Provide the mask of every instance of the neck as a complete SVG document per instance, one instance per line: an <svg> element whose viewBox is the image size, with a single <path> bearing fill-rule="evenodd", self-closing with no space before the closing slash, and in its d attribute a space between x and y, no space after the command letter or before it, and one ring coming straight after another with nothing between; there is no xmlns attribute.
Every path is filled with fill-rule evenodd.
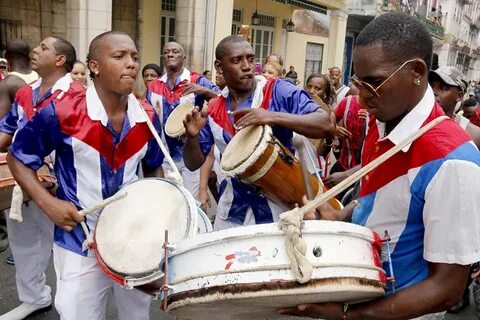
<svg viewBox="0 0 480 320"><path fill-rule="evenodd" d="M342 84L340 81L339 83L335 85L335 89L338 90L342 85Z"/></svg>
<svg viewBox="0 0 480 320"><path fill-rule="evenodd" d="M451 118L454 118L454 112L455 106L454 106L449 109L444 109L445 115Z"/></svg>
<svg viewBox="0 0 480 320"><path fill-rule="evenodd" d="M103 105L109 118L119 114L123 114L127 111L128 101L128 94L118 94L106 88L102 87L102 85L96 82L94 82L95 89L99 97L99 98Z"/></svg>
<svg viewBox="0 0 480 320"><path fill-rule="evenodd" d="M236 109L236 106L241 103L247 100L255 90L257 84L255 83L253 87L251 89L247 91L239 90L229 87L229 92L230 104L233 110Z"/></svg>
<svg viewBox="0 0 480 320"><path fill-rule="evenodd" d="M411 101L407 101L404 103L408 105L408 106L405 110L405 112L401 114L397 117L391 120L385 122L385 134L388 135L398 124L402 119L418 105L425 95L427 90L427 85L423 85L423 87L416 87L419 89L413 90L412 89ZM423 83L427 83L424 80Z"/></svg>
<svg viewBox="0 0 480 320"><path fill-rule="evenodd" d="M181 67L173 69L168 69L167 72L167 81L172 84L172 87L175 83L175 81L183 72L183 66L181 66Z"/></svg>
<svg viewBox="0 0 480 320"><path fill-rule="evenodd" d="M63 70L56 70L52 72L45 72L45 74L39 74L39 75L42 79L41 88L46 89L53 87L54 85L58 80L66 75L66 72Z"/></svg>
<svg viewBox="0 0 480 320"><path fill-rule="evenodd" d="M27 62L20 60L14 60L10 67L12 71L18 72L24 74L28 74L32 72L29 62Z"/></svg>

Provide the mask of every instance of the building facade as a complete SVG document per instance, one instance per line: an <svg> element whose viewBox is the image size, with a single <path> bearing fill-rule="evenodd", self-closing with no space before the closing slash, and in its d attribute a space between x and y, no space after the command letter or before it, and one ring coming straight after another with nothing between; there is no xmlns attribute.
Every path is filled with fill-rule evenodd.
<svg viewBox="0 0 480 320"><path fill-rule="evenodd" d="M433 42L433 60L431 68L435 69L439 66L450 65L455 66L460 70L471 80L480 80L480 1L476 0L349 0L346 39L346 54L344 62L344 67L349 75L352 71L351 58L351 50L356 36L367 23L382 13L390 11L401 11L416 16L425 26L432 36Z"/></svg>

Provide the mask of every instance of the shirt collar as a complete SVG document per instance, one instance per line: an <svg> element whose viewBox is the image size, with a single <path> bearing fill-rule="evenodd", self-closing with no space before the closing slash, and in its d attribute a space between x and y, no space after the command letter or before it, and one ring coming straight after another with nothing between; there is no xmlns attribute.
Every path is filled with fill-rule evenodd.
<svg viewBox="0 0 480 320"><path fill-rule="evenodd" d="M64 75L64 76L57 80L51 89L52 94L54 91L59 90L63 92L67 92L69 90L70 86L73 81L70 73L68 73ZM32 89L34 90L40 87L42 82L42 78L38 78L38 80L31 84Z"/></svg>
<svg viewBox="0 0 480 320"><path fill-rule="evenodd" d="M179 83L185 80L189 82L190 82L191 78L191 74L189 70L185 68L183 68L183 72L182 73L175 81L175 86ZM168 74L166 72L160 79L161 82L167 83L168 78Z"/></svg>
<svg viewBox="0 0 480 320"><path fill-rule="evenodd" d="M97 93L94 85L87 87L86 94L86 99L87 109L88 115L92 120L101 122L103 126L107 126L108 120L108 116L104 107ZM132 93L128 95L127 110L127 115L131 128L137 123L146 122L145 116L141 109L142 107L139 102Z"/></svg>
<svg viewBox="0 0 480 320"><path fill-rule="evenodd" d="M256 89L254 95L259 95L260 91L263 90L264 87L267 81L267 79L261 75L257 75L255 76L256 84ZM221 91L220 95L226 98L229 96L229 91L228 86L225 86L223 90Z"/></svg>
<svg viewBox="0 0 480 320"><path fill-rule="evenodd" d="M424 96L418 104L406 115L404 117L390 133L389 135L379 140L379 141L387 139L396 145L397 145L403 141L415 132L419 130L424 122L425 122L431 113L435 104L434 94L432 89L429 84ZM385 123L381 122L377 120L377 125L381 138L385 130ZM412 144L410 143L402 149L403 152L407 152Z"/></svg>

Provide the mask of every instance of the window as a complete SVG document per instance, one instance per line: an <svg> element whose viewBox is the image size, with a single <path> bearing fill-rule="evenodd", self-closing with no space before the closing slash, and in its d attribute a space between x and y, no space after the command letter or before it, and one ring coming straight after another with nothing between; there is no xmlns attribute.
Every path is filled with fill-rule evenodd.
<svg viewBox="0 0 480 320"><path fill-rule="evenodd" d="M14 20L0 19L0 54L5 50L7 41L10 40L17 38L22 38L22 25L20 20Z"/></svg>
<svg viewBox="0 0 480 320"><path fill-rule="evenodd" d="M176 0L162 0L162 11L168 11L175 12L176 10Z"/></svg>
<svg viewBox="0 0 480 320"><path fill-rule="evenodd" d="M305 67L304 83L306 83L306 78L313 73L321 73L322 68L323 52L323 45L314 43L307 42L306 50Z"/></svg>
<svg viewBox="0 0 480 320"><path fill-rule="evenodd" d="M234 9L233 11L232 18L232 26L231 33L232 35L236 35L239 33L241 25L242 25L243 21L243 11L238 9Z"/></svg>
<svg viewBox="0 0 480 320"><path fill-rule="evenodd" d="M263 65L265 58L272 53L273 49L274 42L275 21L275 17L259 14L260 20L260 25L252 28L252 46L255 53L256 60Z"/></svg>
<svg viewBox="0 0 480 320"><path fill-rule="evenodd" d="M163 48L166 43L171 41L175 41L175 13L174 11L176 7L176 0L162 0L161 22L160 31L160 51L162 56L163 52ZM159 65L163 68L163 60L161 56Z"/></svg>

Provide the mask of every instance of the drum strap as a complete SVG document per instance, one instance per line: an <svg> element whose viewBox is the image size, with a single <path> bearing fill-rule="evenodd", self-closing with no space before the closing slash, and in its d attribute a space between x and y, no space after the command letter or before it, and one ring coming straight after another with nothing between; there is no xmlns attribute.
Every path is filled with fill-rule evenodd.
<svg viewBox="0 0 480 320"><path fill-rule="evenodd" d="M306 243L301 237L301 229L304 215L315 210L319 206L339 194L376 168L438 124L444 120L449 118L446 116L441 116L436 118L402 141L376 159L366 165L331 189L317 197L303 207L294 209L281 214L278 224L279 229L283 230L286 235L286 243L287 253L290 259L294 275L298 282L303 283L309 281L313 270L312 265L305 256L306 250Z"/></svg>

